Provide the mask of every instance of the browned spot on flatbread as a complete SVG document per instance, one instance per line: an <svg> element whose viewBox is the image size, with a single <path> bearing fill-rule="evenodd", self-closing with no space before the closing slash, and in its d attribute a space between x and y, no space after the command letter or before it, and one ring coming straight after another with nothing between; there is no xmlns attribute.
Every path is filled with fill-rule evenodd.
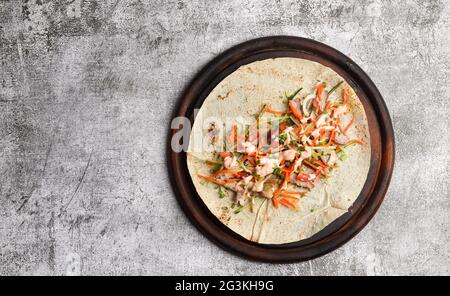
<svg viewBox="0 0 450 296"><path fill-rule="evenodd" d="M226 225L228 225L229 221L231 220L230 211L228 207L222 207L219 214L219 220Z"/></svg>
<svg viewBox="0 0 450 296"><path fill-rule="evenodd" d="M209 137L210 137L210 143L214 145L217 141L218 134L220 131L221 130L217 127L215 122L210 122L207 129Z"/></svg>
<svg viewBox="0 0 450 296"><path fill-rule="evenodd" d="M220 100L224 100L230 95L231 91L229 91L224 95L218 95L217 99Z"/></svg>

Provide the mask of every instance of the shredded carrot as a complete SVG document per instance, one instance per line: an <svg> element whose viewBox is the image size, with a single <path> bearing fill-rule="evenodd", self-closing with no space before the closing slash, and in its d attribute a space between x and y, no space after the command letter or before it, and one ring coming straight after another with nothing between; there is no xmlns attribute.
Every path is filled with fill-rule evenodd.
<svg viewBox="0 0 450 296"><path fill-rule="evenodd" d="M233 175L238 173L242 170L238 169L233 169L235 170L229 169L223 169L218 171L213 174L214 176L223 175Z"/></svg>
<svg viewBox="0 0 450 296"><path fill-rule="evenodd" d="M316 161L315 164L317 161L317 165L318 163L321 167L326 168L336 168L336 166L331 164L328 164L320 160Z"/></svg>
<svg viewBox="0 0 450 296"><path fill-rule="evenodd" d="M343 132L344 136L349 129L354 123L355 121L355 117L353 116L350 122L344 130Z"/></svg>
<svg viewBox="0 0 450 296"><path fill-rule="evenodd" d="M288 104L291 112L297 119L301 120L303 117L296 109L293 101L289 101Z"/></svg>
<svg viewBox="0 0 450 296"><path fill-rule="evenodd" d="M329 164L327 164L320 160L316 160L312 162L317 165L318 165L323 168L336 168L336 166Z"/></svg>
<svg viewBox="0 0 450 296"><path fill-rule="evenodd" d="M368 144L367 143L358 139L353 139L349 141L345 144L345 146L350 145L354 143L362 145Z"/></svg>
<svg viewBox="0 0 450 296"><path fill-rule="evenodd" d="M290 168L286 169L283 170L285 174L285 176L283 180L280 184L276 191L274 193L272 199L277 199L277 197L280 193L282 190L284 186L287 182L290 174L290 171L288 170L292 169L295 163L295 161L291 166Z"/></svg>
<svg viewBox="0 0 450 296"><path fill-rule="evenodd" d="M227 180L226 179L225 184L234 183L232 182L237 182L241 179L235 179L231 178Z"/></svg>
<svg viewBox="0 0 450 296"><path fill-rule="evenodd" d="M316 170L314 174L317 176L321 175L320 174L326 177L328 176L328 169L325 168L325 169L320 168Z"/></svg>
<svg viewBox="0 0 450 296"><path fill-rule="evenodd" d="M326 112L329 112L331 108L332 103L330 102L332 101L328 101L326 104L325 109Z"/></svg>
<svg viewBox="0 0 450 296"><path fill-rule="evenodd" d="M279 202L280 203L285 206L289 208L297 209L297 206L289 201L285 199L280 199Z"/></svg>
<svg viewBox="0 0 450 296"><path fill-rule="evenodd" d="M228 139L228 143L233 144L231 143L236 143L237 141L237 125L235 124L233 124L232 129L229 135L227 141Z"/></svg>
<svg viewBox="0 0 450 296"><path fill-rule="evenodd" d="M347 89L343 88L345 89L342 89L342 96L343 104L347 104L348 100L348 96Z"/></svg>
<svg viewBox="0 0 450 296"><path fill-rule="evenodd" d="M222 186L225 186L226 184L225 182L218 180L212 177L206 176L199 174L198 175L199 177L204 179L206 180Z"/></svg>
<svg viewBox="0 0 450 296"><path fill-rule="evenodd" d="M328 166L326 165L320 161L318 160L313 160L312 163L319 166L326 168Z"/></svg>
<svg viewBox="0 0 450 296"><path fill-rule="evenodd" d="M295 127L293 131L295 132L293 133L297 133L296 134L301 131L301 129L304 127L301 125L296 127Z"/></svg>
<svg viewBox="0 0 450 296"><path fill-rule="evenodd" d="M313 101L313 105L316 109L317 110L320 112L320 106L316 99L316 97Z"/></svg>
<svg viewBox="0 0 450 296"><path fill-rule="evenodd" d="M300 194L301 195L306 194L306 192L296 191L284 191L285 193L292 194Z"/></svg>
<svg viewBox="0 0 450 296"><path fill-rule="evenodd" d="M272 199L273 204L275 208L278 208L279 206L279 202L276 196L273 196Z"/></svg>
<svg viewBox="0 0 450 296"><path fill-rule="evenodd" d="M324 136L325 135L327 131L323 129L321 129L319 133L319 137L320 141L323 140Z"/></svg>
<svg viewBox="0 0 450 296"><path fill-rule="evenodd" d="M286 175L286 179L289 178L290 175L294 169L295 164L298 158L298 156L295 156L294 161L293 159L292 163L288 169L288 174Z"/></svg>
<svg viewBox="0 0 450 296"><path fill-rule="evenodd" d="M318 167L306 160L303 160L303 164L304 163L309 166L312 167L312 168L317 170L318 169L320 168Z"/></svg>
<svg viewBox="0 0 450 296"><path fill-rule="evenodd" d="M278 111L273 109L269 106L265 108L264 112L266 112L278 115L283 115L287 113L284 111Z"/></svg>
<svg viewBox="0 0 450 296"><path fill-rule="evenodd" d="M249 130L256 129L256 134L251 133L248 138L241 133L236 123L231 126L226 125L229 130L225 131L225 142L231 144L232 150L218 153L221 157L217 160L212 160L210 164L218 165L221 169L208 175L197 174L199 178L233 190L237 190L236 185L249 181L258 182L262 180L271 187L273 207L279 208L280 204L284 207L297 210L300 199L315 186L316 182L323 178L328 178L332 169L337 166L331 162L327 163L326 158L315 153L299 161L305 171L298 171L294 173L297 163L306 147L310 146L310 149L320 149L317 145L326 146L334 153L348 145L355 144L367 144L363 141L358 139L349 140L346 145L340 145L334 141L338 135L346 133L355 123L356 118L352 117L348 124L343 122L342 117L338 116L335 111L342 104L349 105L350 93L348 88L342 90L342 95L338 103L324 102L325 83L315 84L312 103L315 106L308 117L304 117L300 102L296 100L288 100L286 107L281 109L286 111L275 110L269 105L264 105L256 120L256 127L252 125ZM283 119L289 115L292 120L285 120L279 123L279 131L293 130L292 141L286 141L279 151L275 151L274 145L266 145L265 141L260 141L267 138L260 129L262 124L260 117L263 112L275 114L273 118ZM295 151L295 159L287 160L281 157L277 160L277 168L268 175L262 173L267 166L272 164L271 160L266 162L264 157L275 152L281 153L290 149ZM226 157L231 157L239 159L239 164L243 168L224 169ZM258 148L251 153L236 150L243 141L249 141ZM244 186L245 192L255 197L266 195L267 190L260 192L250 186ZM291 183L299 186L299 191L290 188ZM270 138L272 139L279 135L271 133ZM255 174L256 171L261 169L261 176ZM265 122L265 128L269 128L270 124ZM319 128L318 122L323 122ZM333 155L333 159L337 158Z"/></svg>
<svg viewBox="0 0 450 296"><path fill-rule="evenodd" d="M321 98L322 93L323 89L323 83L319 83L317 87L317 97Z"/></svg>
<svg viewBox="0 0 450 296"><path fill-rule="evenodd" d="M316 89L316 96L313 101L313 104L316 109L320 112L321 112L320 103L319 105L319 100L321 100L322 93L323 89L323 84L321 83L319 83Z"/></svg>
<svg viewBox="0 0 450 296"><path fill-rule="evenodd" d="M340 118L338 117L336 121L336 124L339 129L341 132L342 133L345 135L346 135L344 129L341 127L340 122Z"/></svg>
<svg viewBox="0 0 450 296"><path fill-rule="evenodd" d="M291 198L295 200L299 200L298 199L296 196L289 194L285 192L281 192L278 194L284 197Z"/></svg>
<svg viewBox="0 0 450 296"><path fill-rule="evenodd" d="M324 145L326 146L330 146L332 142L333 142L335 138L336 132L334 129L331 133L329 141Z"/></svg>

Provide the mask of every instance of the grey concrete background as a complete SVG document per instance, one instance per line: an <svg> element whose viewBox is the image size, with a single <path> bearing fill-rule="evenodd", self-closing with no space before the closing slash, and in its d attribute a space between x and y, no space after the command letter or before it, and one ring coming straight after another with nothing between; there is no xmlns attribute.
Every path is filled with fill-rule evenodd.
<svg viewBox="0 0 450 296"><path fill-rule="evenodd" d="M74 0L46 1L42 0L14 1L0 0L0 275L72 274L97 275L177 274L277 275L449 274L450 264L449 143L450 43L449 2L441 1L214 1L86 1ZM360 234L340 249L313 261L295 264L263 264L247 261L225 252L210 242L192 226L179 207L169 184L165 160L165 147L168 123L181 91L201 66L228 47L252 38L276 34L285 34L309 37L333 46L351 57L371 76L383 95L391 113L396 134L397 154L395 173L384 203L375 217Z"/></svg>

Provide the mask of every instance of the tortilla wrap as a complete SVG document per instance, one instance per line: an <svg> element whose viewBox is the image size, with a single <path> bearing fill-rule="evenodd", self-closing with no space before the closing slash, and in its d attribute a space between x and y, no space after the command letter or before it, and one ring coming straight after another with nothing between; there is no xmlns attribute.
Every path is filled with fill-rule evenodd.
<svg viewBox="0 0 450 296"><path fill-rule="evenodd" d="M232 194L219 199L218 186L199 178L197 174L210 174L210 167L204 161L213 158L213 153L195 149L201 145L198 140L208 136L208 130L203 121L206 117L218 120L240 116L254 116L260 111L262 104L269 103L273 108L286 109L285 94L303 87L298 95L305 96L313 90L318 81L325 81L328 86L333 86L344 79L331 69L313 61L295 58L278 58L258 61L242 66L219 83L207 97L198 112L192 128L187 156L187 163L191 178L199 195L211 212L225 225L246 239L264 244L280 244L294 242L308 238L318 232L348 211L357 198L362 189L368 174L370 159L370 138L368 124L364 108L353 89L345 82L341 85L349 90L350 111L343 120L342 125L346 126L354 115L355 120L354 125L348 132L348 137L364 140L368 145L356 145L346 148L347 159L339 162L338 168L334 170L326 181L322 181L299 201L299 210L295 211L286 207L274 208L270 199L257 198L253 213L248 209L235 215L231 207L233 200ZM332 95L338 96L340 92L336 92Z"/></svg>

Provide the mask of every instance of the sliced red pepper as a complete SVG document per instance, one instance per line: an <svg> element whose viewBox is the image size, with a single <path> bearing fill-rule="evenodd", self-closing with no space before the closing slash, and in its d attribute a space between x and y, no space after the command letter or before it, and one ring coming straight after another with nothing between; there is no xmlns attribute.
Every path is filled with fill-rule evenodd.
<svg viewBox="0 0 450 296"><path fill-rule="evenodd" d="M307 174L303 173L299 173L296 178L298 180L305 182L309 182L310 180L309 181L309 176Z"/></svg>

